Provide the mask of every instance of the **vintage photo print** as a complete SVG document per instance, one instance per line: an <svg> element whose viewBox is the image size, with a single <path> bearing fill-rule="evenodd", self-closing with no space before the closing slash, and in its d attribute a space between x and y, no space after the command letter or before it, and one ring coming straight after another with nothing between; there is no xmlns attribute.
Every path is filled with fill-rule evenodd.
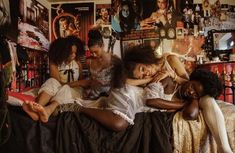
<svg viewBox="0 0 235 153"><path fill-rule="evenodd" d="M176 29L172 27L170 28L168 28L167 31L167 38L170 39L175 39L176 37Z"/></svg>
<svg viewBox="0 0 235 153"><path fill-rule="evenodd" d="M122 41L122 56L124 54L126 50L130 48L138 45L142 45L143 43L142 39L137 39L135 40L128 40Z"/></svg>
<svg viewBox="0 0 235 153"><path fill-rule="evenodd" d="M148 39L144 39L143 41L143 45L151 46L152 49L155 50L159 47L160 43L160 39L158 38L150 38Z"/></svg>

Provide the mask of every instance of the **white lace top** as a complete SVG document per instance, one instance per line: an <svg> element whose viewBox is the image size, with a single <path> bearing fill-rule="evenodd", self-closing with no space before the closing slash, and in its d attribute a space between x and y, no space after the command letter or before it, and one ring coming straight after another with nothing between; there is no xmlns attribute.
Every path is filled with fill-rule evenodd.
<svg viewBox="0 0 235 153"><path fill-rule="evenodd" d="M58 67L61 80L61 82L65 83L75 81L79 79L79 68L80 70L79 66L75 60L72 61L68 64L67 65L64 63L63 63Z"/></svg>

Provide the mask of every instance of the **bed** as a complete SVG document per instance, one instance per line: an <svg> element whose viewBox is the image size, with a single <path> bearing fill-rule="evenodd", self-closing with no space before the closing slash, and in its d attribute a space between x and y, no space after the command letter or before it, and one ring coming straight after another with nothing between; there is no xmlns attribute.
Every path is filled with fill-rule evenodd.
<svg viewBox="0 0 235 153"><path fill-rule="evenodd" d="M137 113L135 120L135 124L122 132L114 132L107 129L95 121L84 115L77 112L64 112L50 118L49 122L47 123L36 122L30 119L25 112L23 112L20 106L13 106L8 104L7 106L9 121L7 124L10 130L10 135L6 142L0 148L0 153L32 153L30 152L39 153L114 153L166 153L170 152L179 153L199 152L206 153L217 153L217 146L205 123L201 114L197 120L193 121L183 121L181 112L173 113L151 112L153 113ZM235 152L235 106L231 104L221 101L217 101L224 114L230 146L232 147L233 152ZM165 128L160 128L164 126Z"/></svg>
<svg viewBox="0 0 235 153"><path fill-rule="evenodd" d="M135 124L129 127L124 131L120 132L114 132L105 128L94 120L76 111L74 112L64 112L55 116L51 116L48 123L35 122L24 112L20 106L25 99L17 93L8 93L9 98L7 103L5 90L4 89L4 78L1 78L5 75L0 74L0 102L0 153L74 153L173 153L188 153L192 152L213 153L217 153L217 146L206 125L201 114L197 121L183 121L181 112L173 113L154 112L150 113L136 113ZM234 153L235 151L235 105L230 104L222 101L217 101L224 114L229 141L231 147ZM19 94L25 94L27 98L33 99L37 90L28 90Z"/></svg>

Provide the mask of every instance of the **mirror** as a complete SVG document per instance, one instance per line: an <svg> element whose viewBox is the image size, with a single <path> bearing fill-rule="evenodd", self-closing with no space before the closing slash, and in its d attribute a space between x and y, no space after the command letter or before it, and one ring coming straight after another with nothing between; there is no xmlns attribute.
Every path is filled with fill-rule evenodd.
<svg viewBox="0 0 235 153"><path fill-rule="evenodd" d="M206 39L206 41L204 47L207 52L207 56L208 56L210 60L213 60L213 57L219 57L221 61L224 61L229 60L229 56L232 51L233 47L234 49L235 35L235 29L231 30L230 29L224 30L213 30L215 29L208 31L208 35Z"/></svg>
<svg viewBox="0 0 235 153"><path fill-rule="evenodd" d="M235 37L235 30L233 31L224 30L222 31L212 31L213 39L213 50L216 51L225 51L232 50L232 49L234 45Z"/></svg>

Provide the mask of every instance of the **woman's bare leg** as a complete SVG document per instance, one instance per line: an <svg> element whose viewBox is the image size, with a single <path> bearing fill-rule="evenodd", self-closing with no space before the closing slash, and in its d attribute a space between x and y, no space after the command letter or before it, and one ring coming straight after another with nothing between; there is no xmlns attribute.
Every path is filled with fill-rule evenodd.
<svg viewBox="0 0 235 153"><path fill-rule="evenodd" d="M223 114L215 100L215 99L209 96L205 96L200 99L199 105L202 109L202 112L207 125L209 128L213 136L214 137L218 147L218 150L222 153L232 153L231 147L230 146L228 140L225 124L224 118Z"/></svg>
<svg viewBox="0 0 235 153"><path fill-rule="evenodd" d="M34 111L33 106L31 102L25 102L24 104L23 102L22 108L34 121L38 121L39 119L39 114L38 116L37 112Z"/></svg>
<svg viewBox="0 0 235 153"><path fill-rule="evenodd" d="M44 106L49 102L52 97L52 96L47 93L44 91L42 91L38 96L36 99L36 102L41 105Z"/></svg>
<svg viewBox="0 0 235 153"><path fill-rule="evenodd" d="M38 104L34 107L34 109L38 114L41 121L45 123L49 121L48 120L50 116L58 106L60 104L56 101L52 101L48 106L44 107Z"/></svg>

